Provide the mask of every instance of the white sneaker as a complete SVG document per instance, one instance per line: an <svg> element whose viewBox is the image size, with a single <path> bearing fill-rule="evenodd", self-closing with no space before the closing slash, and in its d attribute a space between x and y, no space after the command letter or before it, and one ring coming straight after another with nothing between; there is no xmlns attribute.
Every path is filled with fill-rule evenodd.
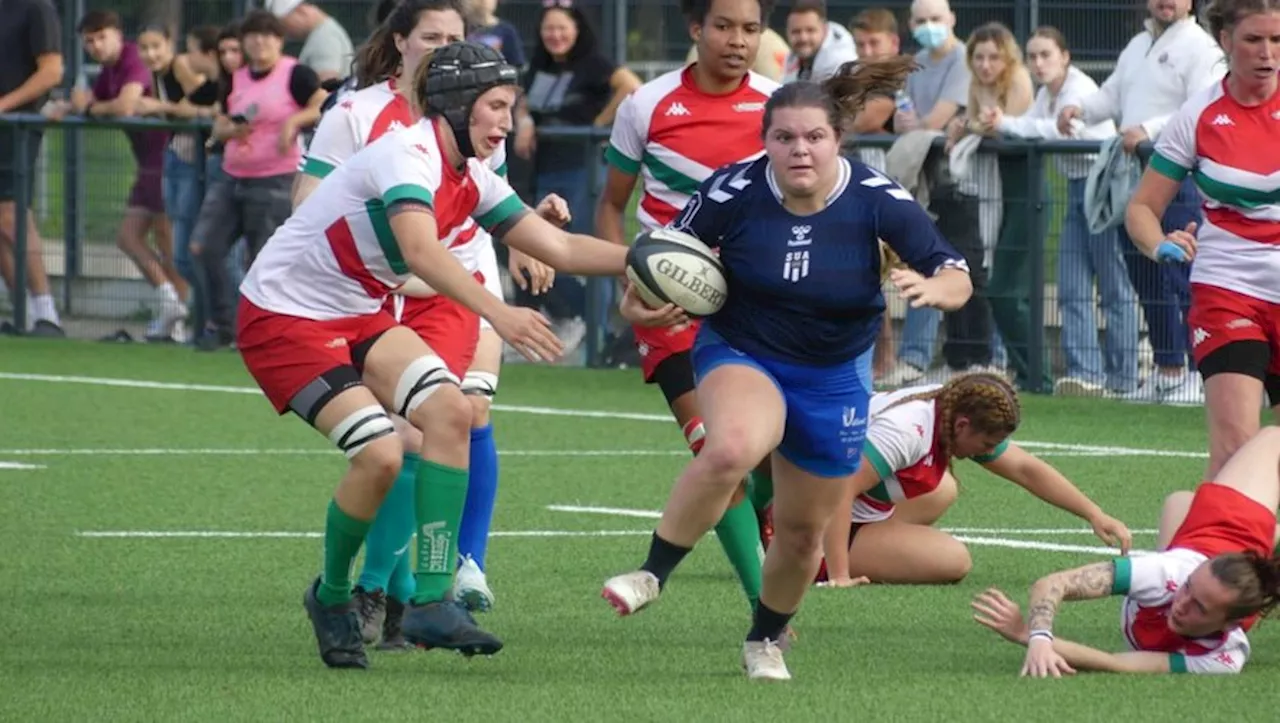
<svg viewBox="0 0 1280 723"><path fill-rule="evenodd" d="M488 585L486 576L469 554L461 559L461 563L456 573L454 586L451 593L451 597L472 612L489 612L494 606L494 595Z"/></svg>
<svg viewBox="0 0 1280 723"><path fill-rule="evenodd" d="M1204 406L1204 394L1199 373L1186 372L1181 375L1172 377L1161 374L1155 374L1155 384L1157 393L1162 404L1178 406Z"/></svg>
<svg viewBox="0 0 1280 723"><path fill-rule="evenodd" d="M888 388L895 388L908 385L922 378L925 372L913 365L903 362L898 362L881 380L879 385Z"/></svg>
<svg viewBox="0 0 1280 723"><path fill-rule="evenodd" d="M783 651L775 641L767 639L763 641L745 641L743 648L743 665L749 679L756 680L781 681L790 680L791 676L785 664Z"/></svg>
<svg viewBox="0 0 1280 723"><path fill-rule="evenodd" d="M1093 383L1083 379L1074 377L1065 377L1057 380L1054 386L1054 392L1056 396L1079 397L1101 397L1106 393L1102 385Z"/></svg>
<svg viewBox="0 0 1280 723"><path fill-rule="evenodd" d="M602 591L602 597L608 601L621 616L632 615L657 599L661 593L658 578L649 571L640 570L619 575L607 580Z"/></svg>

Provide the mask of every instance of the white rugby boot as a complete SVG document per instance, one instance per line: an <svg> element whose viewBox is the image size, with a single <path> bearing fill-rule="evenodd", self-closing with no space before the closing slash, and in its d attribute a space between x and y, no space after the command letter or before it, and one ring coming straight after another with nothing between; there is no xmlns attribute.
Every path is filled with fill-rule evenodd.
<svg viewBox="0 0 1280 723"><path fill-rule="evenodd" d="M616 576L607 580L602 591L602 597L608 601L621 616L633 614L657 599L660 594L659 579L651 572L640 570Z"/></svg>
<svg viewBox="0 0 1280 723"><path fill-rule="evenodd" d="M762 641L745 641L743 648L743 666L750 680L783 681L790 680L791 676L785 664L783 650L776 641L766 639Z"/></svg>
<svg viewBox="0 0 1280 723"><path fill-rule="evenodd" d="M495 601L493 593L487 583L487 577L470 555L461 558L461 563L456 573L452 596L455 601L460 603L471 612L487 612L492 610Z"/></svg>

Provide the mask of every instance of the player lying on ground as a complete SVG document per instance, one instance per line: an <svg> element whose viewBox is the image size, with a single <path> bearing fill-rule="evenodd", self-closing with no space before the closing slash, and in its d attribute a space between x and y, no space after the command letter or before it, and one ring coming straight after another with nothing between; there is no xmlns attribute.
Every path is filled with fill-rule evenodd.
<svg viewBox="0 0 1280 723"><path fill-rule="evenodd" d="M915 387L873 396L862 463L851 479L825 539L827 585L838 587L853 585L860 577L875 583L956 583L967 575L973 562L963 542L931 526L957 498L958 484L951 470L954 459L971 459L993 473L1020 486L1041 499L1088 522L1100 539L1127 552L1132 538L1125 525L1107 514L1054 468L1009 440L1020 423L1020 407L1015 390L1003 377L983 372L959 376L940 386Z"/></svg>
<svg viewBox="0 0 1280 723"><path fill-rule="evenodd" d="M324 114L294 183L295 208L315 190L321 180L361 149L386 134L412 125L419 117L410 100L416 68L439 46L464 39L465 26L457 0L404 0L393 9L358 52L354 69L357 88ZM482 571L497 487L498 457L489 420L489 406L496 387L503 343L485 320L480 321L478 342L473 331L474 316L449 298L436 295L420 298L398 294L385 304L397 322L414 329L445 360L451 373L462 379L461 389L473 408L467 497L458 535L458 550L462 561L451 594L474 611L492 606L492 594ZM407 546L414 528L413 497L422 438L414 427L395 417L406 450L401 472L367 537L363 566L354 592L366 644L380 640L381 649L400 649L407 645L399 631L406 603L414 592L414 578ZM458 258L477 261L485 287L501 299L502 289L491 236L469 218L449 242ZM523 271L528 270L535 295L550 285L555 271L512 248L511 270L518 283L524 282ZM550 198L539 204L538 213L554 223L564 221L565 202ZM500 176L506 177L505 146L500 146L484 162Z"/></svg>
<svg viewBox="0 0 1280 723"><path fill-rule="evenodd" d="M700 187L673 226L718 249L728 282L725 306L701 325L693 352L699 407L706 424L705 446L677 479L641 569L608 579L602 594L622 614L631 614L655 600L672 571L722 515L744 476L765 457L772 457L775 537L764 561L762 592L743 649L743 661L750 679L790 679L778 642L817 571L823 534L843 493L845 479L857 470L866 429L872 351L885 303L881 292L879 239L884 239L913 270L894 270L891 279L913 306L955 309L967 302L972 290L964 258L942 238L924 210L899 185L861 163L840 157L840 131L871 94L893 94L915 63L906 57L875 63L849 63L822 85L800 81L780 88L766 104L763 123L766 157L721 169ZM645 307L629 286L623 302L623 314L636 321Z"/></svg>
<svg viewBox="0 0 1280 723"><path fill-rule="evenodd" d="M757 157L764 149L758 123L766 101L779 85L772 80L751 72L774 2L770 0L682 0L681 9L695 43L696 62L642 85L619 105L606 155L609 172L596 217L597 234L620 244L627 243L623 221L639 179L643 192L635 213L642 233L670 224L697 188L719 167ZM633 325L645 383L658 385L691 451L696 455L703 446L705 431L696 396L691 356L697 329L697 322L673 329ZM753 608L759 596L761 551L758 522L749 503L732 504L713 528Z"/></svg>
<svg viewBox="0 0 1280 723"><path fill-rule="evenodd" d="M1028 647L1021 675L1058 677L1081 670L1140 673L1238 673L1251 653L1246 631L1280 602L1280 559L1274 552L1277 535L1276 510L1280 500L1280 427L1266 427L1240 448L1225 464L1214 481L1202 483L1195 492L1176 492L1165 500L1159 524L1158 553L1120 558L1055 573L1038 580L1030 589L1029 618L1025 622L1018 606L996 588L979 594L972 603L976 620L1011 641ZM1062 602L1093 599L1123 594L1122 627L1130 652L1112 653L1054 637L1053 621Z"/></svg>
<svg viewBox="0 0 1280 723"><path fill-rule="evenodd" d="M368 663L351 594L351 568L376 513L401 468L402 447L386 409L393 410L422 432L423 446L415 483L414 506L418 540L415 590L401 629L409 643L486 654L497 652L502 642L480 629L464 608L447 598L455 570L457 526L466 492L471 407L443 359L412 329L397 324L383 306L389 295L414 275L491 323L496 332L531 359L555 359L562 349L545 318L532 310L509 307L487 290L440 239L448 237L473 217L506 242L561 270L584 275L620 275L625 270L625 249L590 237L567 234L528 211L511 188L473 156L488 157L511 131L518 73L496 51L475 43L455 43L438 49L414 76L414 101L426 114L422 120L359 151L324 180L304 205L272 236L243 283L237 340L245 364L280 414L292 410L345 451L351 463L329 506L325 534L323 573L305 592L304 604L312 622L322 660L331 667L366 667Z"/></svg>

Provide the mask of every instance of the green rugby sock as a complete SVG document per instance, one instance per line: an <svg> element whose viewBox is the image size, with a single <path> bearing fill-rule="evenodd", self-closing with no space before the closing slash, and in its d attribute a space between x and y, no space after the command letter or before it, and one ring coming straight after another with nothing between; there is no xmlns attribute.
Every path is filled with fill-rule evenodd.
<svg viewBox="0 0 1280 723"><path fill-rule="evenodd" d="M773 494L773 481L771 475L754 470L749 473L748 496L756 511L762 511L771 503Z"/></svg>
<svg viewBox="0 0 1280 723"><path fill-rule="evenodd" d="M340 508L335 500L331 500L327 513L324 544L324 570L316 594L318 601L326 607L345 603L351 599L351 572L354 562L372 522L359 520L349 515Z"/></svg>
<svg viewBox="0 0 1280 723"><path fill-rule="evenodd" d="M757 518L750 502L744 499L735 506L728 509L715 528L716 534L739 579L745 593L753 610L759 597L762 584L762 566L764 552L761 543Z"/></svg>
<svg viewBox="0 0 1280 723"><path fill-rule="evenodd" d="M458 530L466 499L468 482L468 470L449 467L424 459L419 465L416 478L415 503L417 526L417 558L415 572L416 590L412 598L413 604L422 605L446 599L452 586L456 567Z"/></svg>

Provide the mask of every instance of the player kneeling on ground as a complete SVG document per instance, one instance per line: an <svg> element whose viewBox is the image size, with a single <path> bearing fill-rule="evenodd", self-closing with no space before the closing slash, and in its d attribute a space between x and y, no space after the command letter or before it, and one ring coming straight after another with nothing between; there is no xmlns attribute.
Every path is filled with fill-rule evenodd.
<svg viewBox="0 0 1280 723"><path fill-rule="evenodd" d="M961 541L932 526L958 497L958 483L950 470L954 458L968 458L1044 500L1088 522L1100 539L1128 551L1132 536L1124 524L1111 517L1054 468L1009 440L1020 423L1020 406L1014 388L1000 376L985 372L958 376L942 386L910 388L873 396L862 465L849 481L845 496L825 538L827 585L838 587L853 585L860 578L876 583L927 584L959 582L973 566L968 550Z"/></svg>
<svg viewBox="0 0 1280 723"><path fill-rule="evenodd" d="M1280 558L1273 553L1277 537L1276 510L1280 500L1280 427L1267 427L1259 432L1230 458L1212 482L1203 482L1194 494L1179 491L1166 499L1160 518L1158 553L1092 564L1046 576L1031 587L1028 620L1024 621L1018 606L997 589L988 590L974 599L975 619L1011 641L1028 647L1021 675L1058 677L1080 670L1140 673L1238 673L1251 653L1246 631L1280 602ZM1122 627L1131 652L1109 653L1055 637L1052 628L1057 609L1063 601L1093 599L1123 594Z"/></svg>
<svg viewBox="0 0 1280 723"><path fill-rule="evenodd" d="M530 212L508 185L479 161L503 143L511 128L518 72L495 51L474 43L455 43L439 49L414 77L415 103L426 112L422 120L359 151L322 181L310 198L270 239L243 282L237 342L245 364L279 413L292 410L343 449L351 463L330 504L326 523L323 574L307 589L304 599L324 662L334 668L368 666L352 596L351 567L375 515L400 468L402 448L387 410L392 410L422 432L423 442L413 501L418 535L415 590L401 628L409 643L483 654L498 652L502 642L480 629L462 607L447 599L456 557L456 530L465 495L472 409L443 359L413 329L398 325L384 307L387 297L414 275L490 323L498 334L532 359L556 359L562 348L545 319L535 311L510 307L488 291L442 242L470 216L506 242L561 270L583 275L619 275L624 272L626 249L593 238L565 233Z"/></svg>

